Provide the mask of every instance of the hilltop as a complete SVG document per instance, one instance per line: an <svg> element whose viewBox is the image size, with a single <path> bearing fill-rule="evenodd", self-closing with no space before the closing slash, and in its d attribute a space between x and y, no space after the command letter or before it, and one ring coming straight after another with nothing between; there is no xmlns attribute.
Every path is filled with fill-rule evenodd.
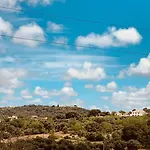
<svg viewBox="0 0 150 150"><path fill-rule="evenodd" d="M75 112L81 115L87 115L89 111L89 110L82 108L80 108L76 106L73 107L69 106L64 106L64 107L57 105L59 106L50 106L34 105L23 105L25 106L11 107L6 107L0 108L0 118L5 117L11 116L28 117L34 116L43 117L55 117L60 116L60 117L62 116L63 117L66 113L71 112Z"/></svg>

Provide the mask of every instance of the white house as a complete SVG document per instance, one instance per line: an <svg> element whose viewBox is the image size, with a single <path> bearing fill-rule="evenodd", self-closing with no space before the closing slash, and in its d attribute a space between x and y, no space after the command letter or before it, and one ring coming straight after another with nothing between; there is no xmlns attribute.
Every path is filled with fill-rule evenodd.
<svg viewBox="0 0 150 150"><path fill-rule="evenodd" d="M10 116L12 117L8 117L11 121L15 119L19 119L18 118L17 116Z"/></svg>
<svg viewBox="0 0 150 150"><path fill-rule="evenodd" d="M146 114L147 113L143 110L138 110L134 109L136 110L132 110L130 114L130 116L142 116Z"/></svg>

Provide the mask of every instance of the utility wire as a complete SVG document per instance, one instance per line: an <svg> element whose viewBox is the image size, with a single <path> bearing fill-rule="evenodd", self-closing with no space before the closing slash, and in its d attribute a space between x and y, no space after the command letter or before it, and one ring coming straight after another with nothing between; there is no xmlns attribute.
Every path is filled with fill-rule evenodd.
<svg viewBox="0 0 150 150"><path fill-rule="evenodd" d="M36 15L39 14L37 15L45 16L49 16L57 18L61 18L64 19L77 21L91 23L98 24L102 24L110 26L127 27L129 26L121 24L109 23L108 22L106 23L107 22L97 21L91 20L78 18L66 16L60 16L49 13L41 13L35 12ZM27 13L31 12L30 13L30 14L33 13L35 13L33 12L21 9L17 9L10 7L0 6L1 10L2 9L13 11ZM150 28L136 27L138 29L149 31L150 31ZM134 25L129 25L132 26Z"/></svg>
<svg viewBox="0 0 150 150"><path fill-rule="evenodd" d="M21 37L13 36L2 34L0 34L0 36L4 37L13 38L21 40L32 41L43 43L52 44L66 46L71 46L80 48L84 49L82 48L87 49L92 49L100 51L109 51L116 52L127 53L141 55L147 55L145 56L149 55L145 53L141 53L132 51L124 51L115 49L113 50L101 48L99 48L91 46L86 46L74 44L70 44L57 42L52 41L50 42L43 40L36 39L32 39Z"/></svg>

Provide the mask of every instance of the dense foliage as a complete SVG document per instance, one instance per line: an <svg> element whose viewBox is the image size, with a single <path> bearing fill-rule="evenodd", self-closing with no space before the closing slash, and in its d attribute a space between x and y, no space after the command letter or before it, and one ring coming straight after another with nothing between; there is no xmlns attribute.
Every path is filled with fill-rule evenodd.
<svg viewBox="0 0 150 150"><path fill-rule="evenodd" d="M42 108L42 106L25 106L23 107L11 108L6 108L2 110L0 126L0 139L1 143L0 146L1 150L20 150L24 149L29 150L71 150L69 149L78 150L92 150L99 150L103 149L108 150L114 149L115 150L123 150L127 149L129 150L146 149L150 149L150 115L148 114L144 116L132 117L119 117L114 115L114 113L102 112L99 110L86 110L81 108L75 107L62 107L50 107L46 106ZM4 139L10 139L13 137L18 137L28 135L37 135L39 134L47 134L51 136L48 138L39 138L27 140L20 140L13 142L8 142L4 144ZM7 112L14 112L10 115L15 115L19 114L18 109L21 113L17 119L11 119L7 117L9 113ZM47 111L42 114L37 117L32 118L32 115L37 115L39 110L43 113L45 109L51 112L49 116ZM63 138L57 137L54 133L58 133L60 132L67 136ZM22 114L27 111L30 111L26 114Z"/></svg>

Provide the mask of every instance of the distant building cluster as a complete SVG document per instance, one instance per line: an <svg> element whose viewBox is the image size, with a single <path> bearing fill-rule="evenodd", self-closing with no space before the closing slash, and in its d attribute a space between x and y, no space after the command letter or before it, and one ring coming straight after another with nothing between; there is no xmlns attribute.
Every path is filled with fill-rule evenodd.
<svg viewBox="0 0 150 150"><path fill-rule="evenodd" d="M31 119L36 120L40 119L44 120L48 120L48 117L43 117L41 118L37 116L31 116ZM16 116L11 116L7 118L11 120L10 121L17 119L19 118ZM0 121L1 123L1 119Z"/></svg>
<svg viewBox="0 0 150 150"><path fill-rule="evenodd" d="M139 110L135 109L130 112L123 112L125 113L118 112L114 115L122 117L137 116L143 116L147 114L144 110Z"/></svg>

